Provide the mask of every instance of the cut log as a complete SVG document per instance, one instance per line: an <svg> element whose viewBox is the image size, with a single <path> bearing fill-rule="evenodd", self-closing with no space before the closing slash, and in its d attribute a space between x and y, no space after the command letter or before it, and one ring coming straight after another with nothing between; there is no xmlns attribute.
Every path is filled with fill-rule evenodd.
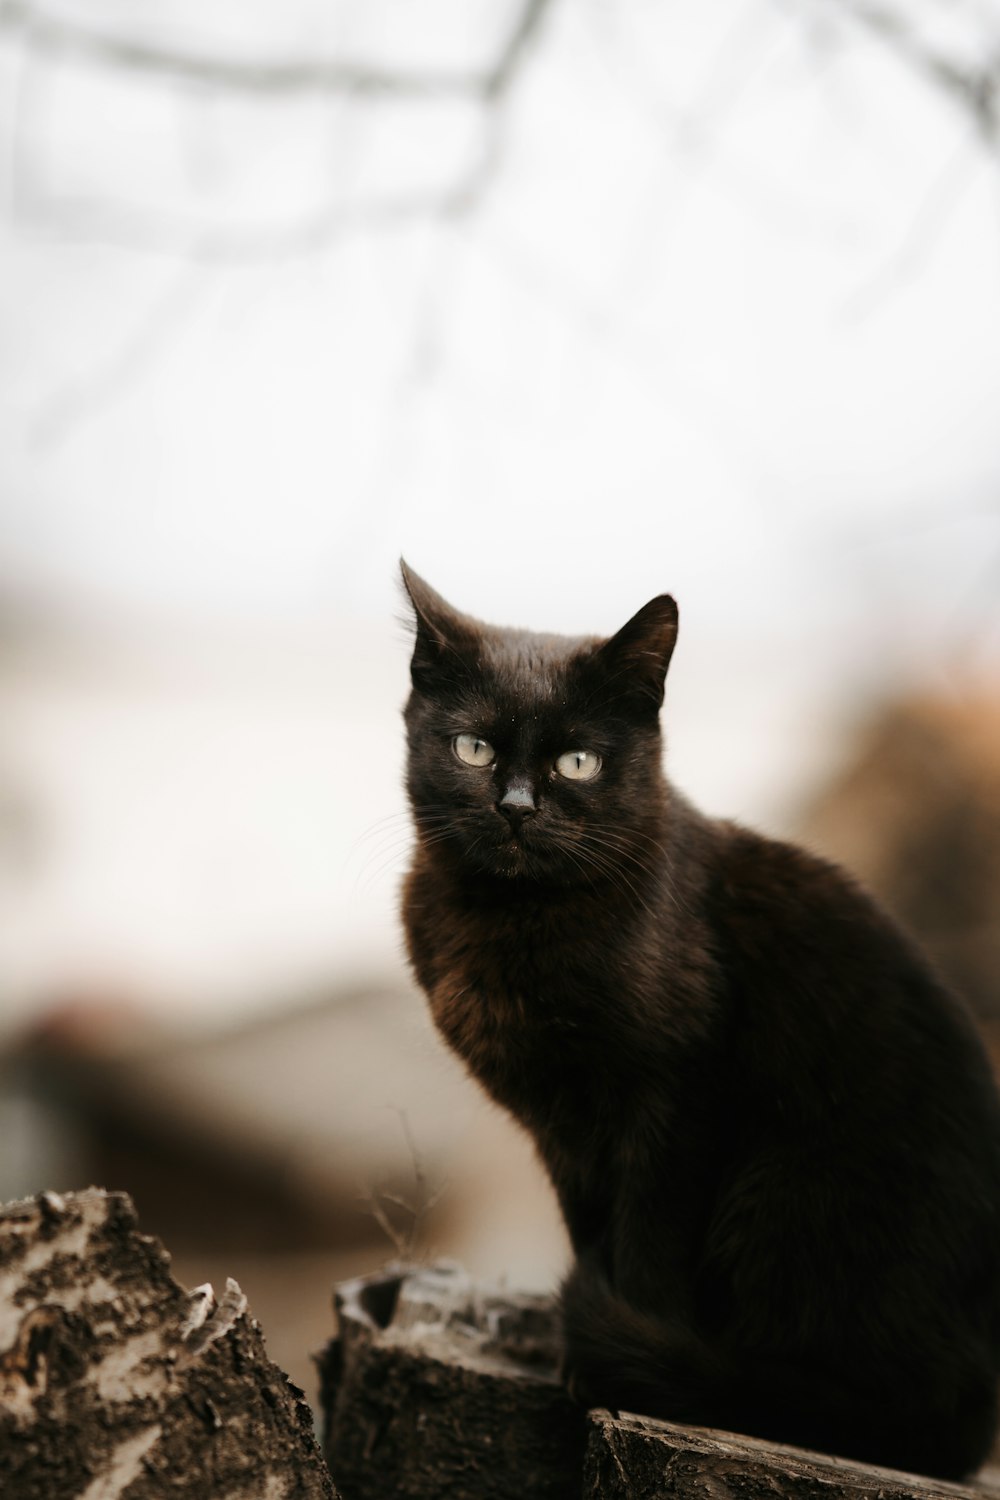
<svg viewBox="0 0 1000 1500"><path fill-rule="evenodd" d="M158 1242L139 1233L134 1208L126 1196L93 1189L64 1196L51 1193L0 1208L0 1494L7 1500L159 1500L337 1500L313 1435L311 1413L301 1394L267 1358L259 1328L234 1280L217 1301L209 1285L187 1294L170 1276L168 1256Z"/></svg>
<svg viewBox="0 0 1000 1500"><path fill-rule="evenodd" d="M988 1500L990 1490L985 1482L970 1488L731 1434L679 1425L627 1414L616 1416L599 1408L590 1413L582 1492L584 1500L725 1500L957 1500Z"/></svg>
<svg viewBox="0 0 1000 1500"><path fill-rule="evenodd" d="M340 1332L321 1358L326 1455L343 1500L483 1500L545 1497L592 1500L999 1500L996 1471L987 1471L967 1488L736 1435L599 1410L584 1415L558 1386L555 1312L551 1299L491 1291L474 1285L455 1265L442 1265L428 1269L398 1268L341 1285L335 1297Z"/></svg>
<svg viewBox="0 0 1000 1500"><path fill-rule="evenodd" d="M468 1500L579 1500L585 1430L583 1413L567 1396L558 1379L554 1310L548 1298L490 1291L474 1285L457 1266L443 1264L409 1272L399 1269L341 1285L336 1294L339 1334L321 1357L322 1397L326 1421L324 1446L330 1469L344 1500Z"/></svg>
<svg viewBox="0 0 1000 1500"><path fill-rule="evenodd" d="M209 1286L188 1294L171 1279L168 1256L156 1241L140 1234L127 1196L94 1190L62 1197L51 1193L0 1209L0 1497L13 1500L338 1500L302 1395L267 1358L257 1326L235 1281L216 1299ZM344 1500L617 1500L999 1500L992 1474L965 1488L733 1435L599 1410L585 1416L560 1386L554 1309L550 1299L478 1288L453 1264L411 1271L398 1268L345 1284L336 1293L340 1332L321 1358L326 1454Z"/></svg>

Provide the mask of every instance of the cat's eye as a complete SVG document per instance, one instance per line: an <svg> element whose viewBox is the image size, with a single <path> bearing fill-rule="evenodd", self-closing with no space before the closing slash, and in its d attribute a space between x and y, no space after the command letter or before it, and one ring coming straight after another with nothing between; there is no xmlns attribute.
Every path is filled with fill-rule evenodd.
<svg viewBox="0 0 1000 1500"><path fill-rule="evenodd" d="M563 754L555 761L555 769L563 778L577 780L588 780L593 778L601 768L601 758L596 753L584 750L575 750Z"/></svg>
<svg viewBox="0 0 1000 1500"><path fill-rule="evenodd" d="M452 742L454 752L461 761L469 766L482 767L489 766L493 762L495 755L493 747L485 740L473 734L465 733L456 736Z"/></svg>

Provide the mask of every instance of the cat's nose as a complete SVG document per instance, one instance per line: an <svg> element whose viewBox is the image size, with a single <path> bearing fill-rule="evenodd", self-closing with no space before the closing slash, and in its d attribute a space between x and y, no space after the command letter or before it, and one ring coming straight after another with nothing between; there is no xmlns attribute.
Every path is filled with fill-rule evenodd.
<svg viewBox="0 0 1000 1500"><path fill-rule="evenodd" d="M497 809L508 821L515 832L520 828L524 820L534 815L538 811L531 785L526 779L511 780L505 789L503 795L497 803Z"/></svg>

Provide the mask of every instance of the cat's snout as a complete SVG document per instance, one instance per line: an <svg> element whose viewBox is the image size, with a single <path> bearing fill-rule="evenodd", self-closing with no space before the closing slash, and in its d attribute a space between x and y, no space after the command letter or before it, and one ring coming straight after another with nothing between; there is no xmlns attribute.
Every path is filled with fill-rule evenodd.
<svg viewBox="0 0 1000 1500"><path fill-rule="evenodd" d="M497 804L498 809L508 821L515 832L519 830L524 820L533 816L537 810L533 804L525 806L501 802Z"/></svg>
<svg viewBox="0 0 1000 1500"><path fill-rule="evenodd" d="M496 805L498 810L507 820L515 832L520 828L524 820L534 815L537 811L537 806L532 788L527 778L517 778L508 783Z"/></svg>

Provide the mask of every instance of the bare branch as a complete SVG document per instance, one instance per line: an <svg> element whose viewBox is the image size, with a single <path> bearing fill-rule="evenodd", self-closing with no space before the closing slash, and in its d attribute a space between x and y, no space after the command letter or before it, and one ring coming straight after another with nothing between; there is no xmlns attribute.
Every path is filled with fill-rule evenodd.
<svg viewBox="0 0 1000 1500"><path fill-rule="evenodd" d="M69 54L102 65L163 75L169 78L235 92L270 95L316 93L334 93L363 98L452 99L492 102L507 90L551 0L526 0L511 34L494 66L479 71L428 71L386 70L360 62L306 57L276 62L232 59L216 55L207 55L165 43L149 43L82 25L64 16L47 15L25 0L1 0L0 28L21 33L32 50L54 54Z"/></svg>
<svg viewBox="0 0 1000 1500"><path fill-rule="evenodd" d="M208 56L165 44L150 44L86 27L64 17L45 16L24 0L5 0L0 7L0 28L22 32L28 45L37 52L70 53L96 63L136 71L157 73L179 80L237 92L263 94L339 93L365 97L399 96L413 98L484 97L490 86L492 73L415 73L388 71L357 63L308 58L277 62L235 60L218 56Z"/></svg>
<svg viewBox="0 0 1000 1500"><path fill-rule="evenodd" d="M374 68L361 63L307 58L278 63L244 62L100 32L61 17L46 16L26 0L0 0L0 28L23 34L26 56L38 57L65 54L123 69L158 74L167 79L227 90L270 95L322 92L372 99L394 98L411 102L450 99L484 107L483 143L474 163L449 186L436 193L400 194L377 201L327 204L289 224L207 229L121 204L111 207L72 200L49 201L32 194L29 205L33 225L61 237L110 242L138 252L175 256L206 265L252 263L312 254L353 233L390 229L420 221L461 219L473 213L494 180L500 164L503 108L553 0L522 0L507 38L490 68L461 72L404 72Z"/></svg>
<svg viewBox="0 0 1000 1500"><path fill-rule="evenodd" d="M926 45L915 30L904 18L901 10L863 0L838 0L838 8L869 31L916 70L970 114L984 140L992 147L996 146L1000 111L1000 59L995 50L988 51L982 64L959 63L941 52L936 52Z"/></svg>
<svg viewBox="0 0 1000 1500"><path fill-rule="evenodd" d="M508 91L528 49L535 39L547 11L551 8L552 0L525 0L512 32L488 80L484 96L487 100L494 101Z"/></svg>

